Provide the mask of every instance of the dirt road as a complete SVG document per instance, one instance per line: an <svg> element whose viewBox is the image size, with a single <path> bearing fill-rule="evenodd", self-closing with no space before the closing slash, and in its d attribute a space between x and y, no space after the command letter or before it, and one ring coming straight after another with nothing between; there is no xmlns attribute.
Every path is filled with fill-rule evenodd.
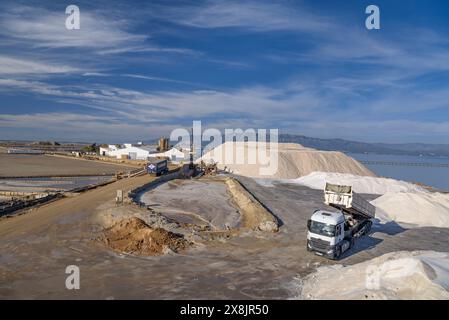
<svg viewBox="0 0 449 320"><path fill-rule="evenodd" d="M29 234L37 232L42 228L47 228L52 223L64 217L80 211L92 211L98 206L107 201L115 198L117 189L130 190L155 179L153 177L146 175L144 176L120 180L109 185L92 190L74 197L62 199L56 202L51 203L30 211L29 213L0 221L0 237L4 239L10 236L14 236L18 233L24 233Z"/></svg>

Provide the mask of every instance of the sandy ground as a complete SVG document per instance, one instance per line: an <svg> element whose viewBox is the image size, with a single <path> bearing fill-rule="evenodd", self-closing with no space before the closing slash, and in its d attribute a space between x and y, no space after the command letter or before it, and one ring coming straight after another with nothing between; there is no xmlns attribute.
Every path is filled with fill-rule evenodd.
<svg viewBox="0 0 449 320"><path fill-rule="evenodd" d="M319 266L338 263L348 265L368 260L386 253L401 250L431 250L448 252L449 229L437 228L425 228L405 229L393 223L386 225L376 225L372 234L357 242L355 248L340 261L334 262L306 252L305 245L307 220L315 209L329 209L322 202L322 192L302 186L280 184L273 187L265 187L248 178L239 178L277 217L282 223L278 233L249 233L233 238L200 243L182 253L153 257L137 257L115 253L92 241L95 228L93 220L99 209L113 205L116 189L130 189L152 180L148 175L124 180L90 191L73 198L63 199L34 210L28 214L0 221L0 298L93 298L106 299L119 298L180 299L184 298L223 299L291 298L297 295L294 278L307 276ZM65 267L72 264L79 265L81 274L81 290L73 291L65 289ZM214 197L204 197L203 203L215 203Z"/></svg>
<svg viewBox="0 0 449 320"><path fill-rule="evenodd" d="M95 161L91 161L72 158L43 155L8 154L1 153L0 156L0 177L18 177L72 175L101 175L103 174L110 175L120 171L124 172L136 169L135 167L126 166L118 164L112 164Z"/></svg>

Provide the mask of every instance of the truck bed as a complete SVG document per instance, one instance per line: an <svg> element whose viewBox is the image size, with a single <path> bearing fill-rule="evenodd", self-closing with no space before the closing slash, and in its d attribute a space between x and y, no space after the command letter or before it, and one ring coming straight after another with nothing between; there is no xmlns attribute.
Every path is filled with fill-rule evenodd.
<svg viewBox="0 0 449 320"><path fill-rule="evenodd" d="M352 186L337 185L328 183L327 182L324 190L325 202L328 205L338 209L355 216L360 216L369 219L375 218L375 207L372 205L360 195L352 191Z"/></svg>

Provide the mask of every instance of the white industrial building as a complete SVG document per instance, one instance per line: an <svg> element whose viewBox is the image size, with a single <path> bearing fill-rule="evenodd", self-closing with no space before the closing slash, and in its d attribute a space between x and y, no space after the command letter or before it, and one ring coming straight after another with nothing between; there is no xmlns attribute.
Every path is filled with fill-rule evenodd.
<svg viewBox="0 0 449 320"><path fill-rule="evenodd" d="M139 160L147 160L148 158L163 157L167 157L172 161L176 161L176 162L188 159L188 152L174 148L164 152L157 152L157 146L153 145L147 145L139 144L135 145L126 143L122 146L110 145L106 148L100 146L99 152L101 156L114 157L118 159L123 159L123 158Z"/></svg>
<svg viewBox="0 0 449 320"><path fill-rule="evenodd" d="M186 150L175 148L173 148L165 152L150 154L149 157L165 157L169 158L172 162L177 162L185 160L189 158L189 155L188 150Z"/></svg>
<svg viewBox="0 0 449 320"><path fill-rule="evenodd" d="M103 156L116 157L117 159L121 159L125 157L131 159L144 160L148 158L150 153L154 153L157 152L156 146L139 144L137 145L129 144L125 144L119 147L115 145L110 145L106 148L100 147L99 153Z"/></svg>

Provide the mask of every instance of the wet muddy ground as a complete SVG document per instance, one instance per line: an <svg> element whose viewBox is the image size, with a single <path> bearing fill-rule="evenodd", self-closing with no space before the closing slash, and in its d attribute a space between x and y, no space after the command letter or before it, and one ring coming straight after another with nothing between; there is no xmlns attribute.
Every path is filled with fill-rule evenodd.
<svg viewBox="0 0 449 320"><path fill-rule="evenodd" d="M212 230L217 230L238 227L241 222L240 215L236 207L230 199L225 183L221 180L183 180L177 179L168 182L142 194L138 197L138 201L143 202L167 216L181 222L210 226Z"/></svg>

